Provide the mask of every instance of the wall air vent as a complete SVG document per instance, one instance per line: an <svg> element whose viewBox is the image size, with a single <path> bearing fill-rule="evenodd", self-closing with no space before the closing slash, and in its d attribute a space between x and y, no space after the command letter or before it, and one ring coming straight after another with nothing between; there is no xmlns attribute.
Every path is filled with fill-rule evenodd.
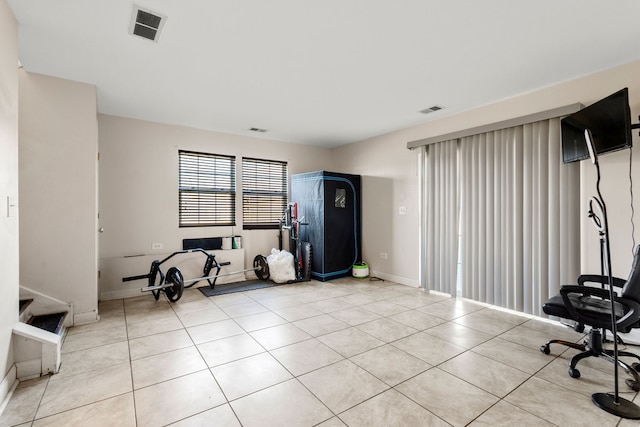
<svg viewBox="0 0 640 427"><path fill-rule="evenodd" d="M267 132L267 129L263 129L254 127L249 128L250 131L263 133Z"/></svg>
<svg viewBox="0 0 640 427"><path fill-rule="evenodd" d="M137 36L157 42L158 38L166 20L166 16L147 10L146 10L134 5L129 29L129 33Z"/></svg>
<svg viewBox="0 0 640 427"><path fill-rule="evenodd" d="M432 113L434 112L442 109L442 107L436 105L419 111L419 113L426 114Z"/></svg>

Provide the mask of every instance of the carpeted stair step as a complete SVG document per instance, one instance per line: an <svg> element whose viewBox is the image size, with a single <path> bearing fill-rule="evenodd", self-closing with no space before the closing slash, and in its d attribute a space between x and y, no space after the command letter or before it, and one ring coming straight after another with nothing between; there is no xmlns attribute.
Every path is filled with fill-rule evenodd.
<svg viewBox="0 0 640 427"><path fill-rule="evenodd" d="M33 326L47 331L56 334L61 334L63 331L64 321L67 314L66 312L62 312L58 313L54 313L42 315L34 316L29 319L27 323Z"/></svg>
<svg viewBox="0 0 640 427"><path fill-rule="evenodd" d="M19 302L19 314L22 314L31 304L34 300L31 298L27 299L20 299Z"/></svg>

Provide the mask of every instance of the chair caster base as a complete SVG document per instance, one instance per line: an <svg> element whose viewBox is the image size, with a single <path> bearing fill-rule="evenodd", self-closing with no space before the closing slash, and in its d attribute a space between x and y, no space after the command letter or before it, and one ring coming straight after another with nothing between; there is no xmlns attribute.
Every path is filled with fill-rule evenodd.
<svg viewBox="0 0 640 427"><path fill-rule="evenodd" d="M634 380L630 379L626 379L625 382L626 385L632 389L632 390L637 392L640 391L640 383Z"/></svg>
<svg viewBox="0 0 640 427"><path fill-rule="evenodd" d="M574 368L569 368L568 372L570 377L575 378L580 378L581 374L579 370Z"/></svg>

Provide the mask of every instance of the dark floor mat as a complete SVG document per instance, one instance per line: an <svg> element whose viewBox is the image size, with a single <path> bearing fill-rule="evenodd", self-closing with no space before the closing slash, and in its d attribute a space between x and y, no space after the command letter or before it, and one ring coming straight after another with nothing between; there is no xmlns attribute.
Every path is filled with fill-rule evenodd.
<svg viewBox="0 0 640 427"><path fill-rule="evenodd" d="M208 286L196 288L201 291L204 295L208 297L225 294L260 289L279 285L271 281L261 280L249 280L245 281L227 284L217 285L212 289Z"/></svg>

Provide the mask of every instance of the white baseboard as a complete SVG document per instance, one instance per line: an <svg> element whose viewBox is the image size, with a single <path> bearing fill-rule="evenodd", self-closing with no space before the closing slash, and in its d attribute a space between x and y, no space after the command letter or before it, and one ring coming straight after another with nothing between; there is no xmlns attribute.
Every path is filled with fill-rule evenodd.
<svg viewBox="0 0 640 427"><path fill-rule="evenodd" d="M6 407L13 393L19 382L17 379L17 369L15 364L11 366L11 367L5 376L0 384L0 415L2 414Z"/></svg>
<svg viewBox="0 0 640 427"><path fill-rule="evenodd" d="M81 313L76 313L74 316L74 323L73 323L75 326L85 324L97 322L99 320L99 316L97 312L95 311L89 311L91 312Z"/></svg>
<svg viewBox="0 0 640 427"><path fill-rule="evenodd" d="M147 294L150 298L154 298L150 292L145 293L141 292L139 288L134 289L125 289L116 291L102 292L100 295L100 300L103 301L119 299L128 298L139 296Z"/></svg>
<svg viewBox="0 0 640 427"><path fill-rule="evenodd" d="M382 272L372 270L369 277L377 277L384 280L413 287L418 288L420 285L419 281L399 276L389 274Z"/></svg>
<svg viewBox="0 0 640 427"><path fill-rule="evenodd" d="M38 378L43 375L42 368L42 359L35 359L16 363L17 372L16 373L17 377L22 381Z"/></svg>

